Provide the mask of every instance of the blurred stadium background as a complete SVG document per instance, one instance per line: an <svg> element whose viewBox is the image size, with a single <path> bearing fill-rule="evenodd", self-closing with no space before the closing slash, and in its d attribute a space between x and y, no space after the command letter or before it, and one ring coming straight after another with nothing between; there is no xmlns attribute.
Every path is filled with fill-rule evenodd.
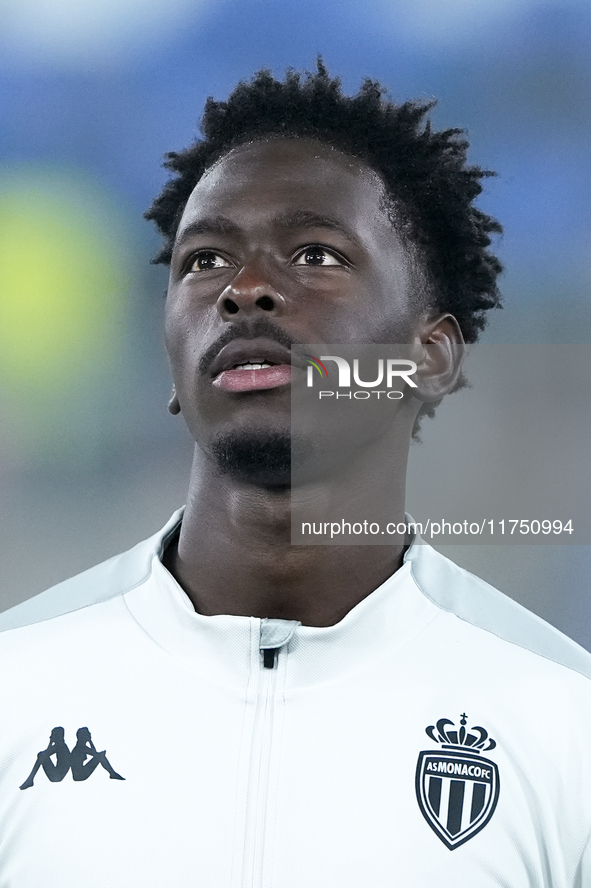
<svg viewBox="0 0 591 888"><path fill-rule="evenodd" d="M166 411L169 383L161 329L166 272L149 264L159 241L141 215L167 178L159 163L165 151L184 147L194 136L205 97L224 98L235 83L264 65L280 76L288 66L312 69L318 52L348 91L356 91L364 75L382 80L396 100L437 97L434 124L467 128L471 144L470 161L498 170L499 178L488 181L480 204L506 226L498 251L507 269L503 279L506 308L492 317L485 343L588 343L591 317L590 209L591 5L585 0L412 0L368 0L359 2L256 0L22 0L1 3L0 64L0 467L1 526L0 610L129 546L158 529L184 498L191 456L189 434ZM450 547L445 551L591 649L590 546L470 546ZM416 478L442 475L438 444L453 432L443 409L412 454L409 508ZM490 439L516 436L512 419L498 418L482 430ZM565 390L575 413L588 424L589 403ZM486 472L486 453L474 453L471 472Z"/></svg>

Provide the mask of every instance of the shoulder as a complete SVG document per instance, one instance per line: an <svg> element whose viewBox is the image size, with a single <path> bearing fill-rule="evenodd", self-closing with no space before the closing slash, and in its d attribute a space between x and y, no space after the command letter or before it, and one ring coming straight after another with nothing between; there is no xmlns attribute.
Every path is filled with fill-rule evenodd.
<svg viewBox="0 0 591 888"><path fill-rule="evenodd" d="M454 615L467 626L494 637L506 645L511 645L528 652L536 658L549 661L591 679L591 654L558 630L495 588L457 565L425 543L417 542L407 552L405 561L410 563L411 574L417 587L439 610Z"/></svg>
<svg viewBox="0 0 591 888"><path fill-rule="evenodd" d="M144 582L150 574L152 561L155 553L161 554L167 541L177 528L182 516L183 509L177 511L160 531L129 550L50 588L43 592L0 614L0 633L44 622L98 605L118 597Z"/></svg>

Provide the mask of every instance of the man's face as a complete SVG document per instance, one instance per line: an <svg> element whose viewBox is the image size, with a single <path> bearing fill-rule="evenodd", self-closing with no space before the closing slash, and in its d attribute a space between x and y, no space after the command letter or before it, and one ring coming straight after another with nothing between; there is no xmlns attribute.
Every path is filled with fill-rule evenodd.
<svg viewBox="0 0 591 888"><path fill-rule="evenodd" d="M301 343L401 343L411 341L420 313L412 294L409 257L385 212L383 187L378 175L354 158L313 140L276 138L235 148L206 172L192 192L181 219L172 256L166 312L166 342L181 410L194 439L208 453L221 440L245 438L266 440L290 434L289 344ZM271 367L247 366L271 363Z"/></svg>

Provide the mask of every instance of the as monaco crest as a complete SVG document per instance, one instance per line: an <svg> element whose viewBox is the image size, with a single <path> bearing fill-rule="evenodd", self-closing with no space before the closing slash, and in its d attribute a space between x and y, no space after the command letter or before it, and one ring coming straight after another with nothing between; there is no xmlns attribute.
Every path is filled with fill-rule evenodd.
<svg viewBox="0 0 591 888"><path fill-rule="evenodd" d="M450 850L455 849L474 836L490 821L498 801L500 784L497 765L480 754L493 749L497 746L483 727L474 727L466 731L467 717L464 712L461 717L459 731L451 720L442 717L437 723L426 728L427 735L441 747L437 750L420 752L416 772L416 789L418 804L423 815L433 830Z"/></svg>

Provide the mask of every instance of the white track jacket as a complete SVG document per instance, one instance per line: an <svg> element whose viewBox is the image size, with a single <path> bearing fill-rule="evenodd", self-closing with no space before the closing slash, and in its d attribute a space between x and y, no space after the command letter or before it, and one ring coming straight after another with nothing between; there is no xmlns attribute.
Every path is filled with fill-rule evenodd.
<svg viewBox="0 0 591 888"><path fill-rule="evenodd" d="M591 888L591 656L532 614L425 545L414 542L401 569L331 628L313 628L286 621L230 616L201 617L159 559L182 517L177 512L161 532L127 552L0 615L0 888L370 888L493 888Z"/></svg>

